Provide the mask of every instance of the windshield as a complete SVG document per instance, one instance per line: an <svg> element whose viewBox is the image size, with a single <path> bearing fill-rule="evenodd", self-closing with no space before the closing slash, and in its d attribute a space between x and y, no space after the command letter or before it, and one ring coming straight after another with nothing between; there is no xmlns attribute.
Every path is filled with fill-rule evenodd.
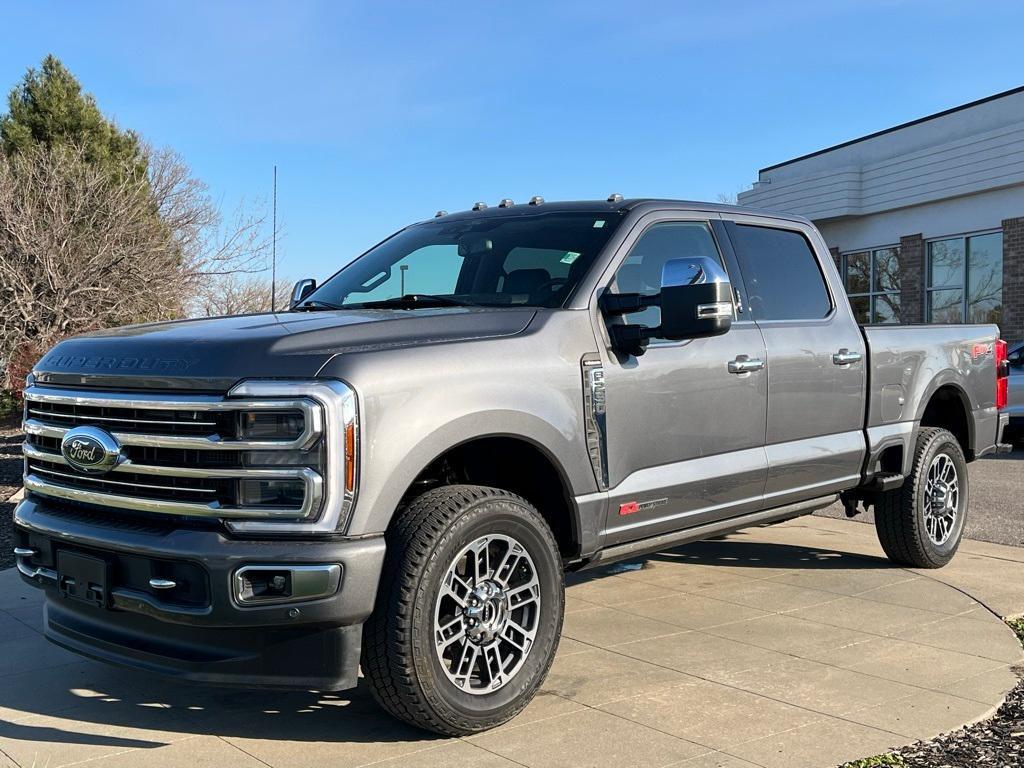
<svg viewBox="0 0 1024 768"><path fill-rule="evenodd" d="M367 308L383 306L409 307L458 305L560 307L575 288L622 219L620 212L594 213L542 213L518 216L499 216L445 221L441 219L409 227L377 246L334 275L303 302L301 308Z"/></svg>

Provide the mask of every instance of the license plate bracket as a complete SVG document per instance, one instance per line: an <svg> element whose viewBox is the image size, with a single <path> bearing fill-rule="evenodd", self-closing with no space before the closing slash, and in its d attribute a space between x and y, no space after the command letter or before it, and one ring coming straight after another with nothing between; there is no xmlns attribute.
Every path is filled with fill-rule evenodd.
<svg viewBox="0 0 1024 768"><path fill-rule="evenodd" d="M102 609L108 606L109 563L101 558L69 551L62 550L57 553L58 584L61 595L66 598L86 603Z"/></svg>

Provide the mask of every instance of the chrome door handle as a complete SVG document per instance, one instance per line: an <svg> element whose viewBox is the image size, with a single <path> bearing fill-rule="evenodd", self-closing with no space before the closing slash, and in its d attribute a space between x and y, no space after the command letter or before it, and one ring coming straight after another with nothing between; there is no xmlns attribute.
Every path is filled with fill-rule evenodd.
<svg viewBox="0 0 1024 768"><path fill-rule="evenodd" d="M859 362L862 358L862 354L858 352L850 352L847 348L842 348L832 356L834 364L839 366L848 365L852 363Z"/></svg>
<svg viewBox="0 0 1024 768"><path fill-rule="evenodd" d="M763 369L766 365L762 359L750 358L745 355L740 355L735 360L729 361L728 366L729 373L734 374L743 374Z"/></svg>

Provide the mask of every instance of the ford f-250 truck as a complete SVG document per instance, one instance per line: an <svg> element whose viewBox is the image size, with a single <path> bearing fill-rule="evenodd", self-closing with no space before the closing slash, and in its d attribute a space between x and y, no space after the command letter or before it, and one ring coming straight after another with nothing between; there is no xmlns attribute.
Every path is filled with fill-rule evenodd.
<svg viewBox="0 0 1024 768"><path fill-rule="evenodd" d="M755 525L790 519L842 500L850 514L873 505L881 544L893 562L931 569L951 560L962 536L969 503L968 462L1002 448L1007 364L996 326L858 327L823 239L807 220L718 205L661 200L624 200L616 194L606 201L483 205L409 226L363 254L321 285L299 282L289 312L127 327L62 341L37 364L25 390L25 498L15 510L17 568L46 592L45 633L52 641L93 658L197 681L338 690L356 685L359 666L382 707L410 723L447 734L469 734L507 721L530 701L550 668L563 622L563 569L580 569Z"/></svg>

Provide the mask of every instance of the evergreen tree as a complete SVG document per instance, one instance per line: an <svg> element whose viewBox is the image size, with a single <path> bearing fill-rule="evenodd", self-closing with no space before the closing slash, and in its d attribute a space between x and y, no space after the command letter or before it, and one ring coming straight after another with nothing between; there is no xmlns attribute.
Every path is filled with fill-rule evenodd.
<svg viewBox="0 0 1024 768"><path fill-rule="evenodd" d="M11 91L8 98L9 113L0 117L0 148L9 157L24 153L34 146L54 148L70 144L81 148L87 160L120 175L126 168L133 169L138 178L144 177L147 166L147 157L138 136L133 131L123 131L102 115L92 95L82 92L80 83L56 57L48 54L39 70L29 69L22 82Z"/></svg>

